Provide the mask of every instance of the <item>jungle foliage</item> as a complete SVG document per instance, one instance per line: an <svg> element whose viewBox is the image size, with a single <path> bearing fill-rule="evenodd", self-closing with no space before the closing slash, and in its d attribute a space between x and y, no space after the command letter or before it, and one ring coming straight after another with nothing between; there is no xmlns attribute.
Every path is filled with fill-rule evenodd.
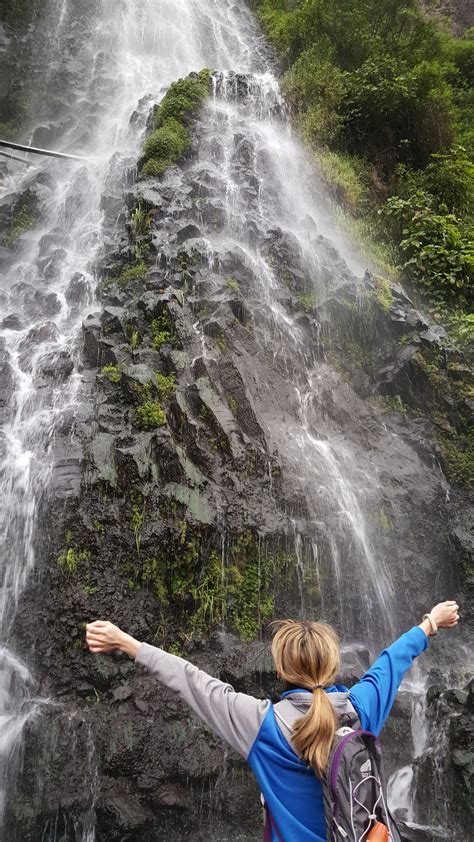
<svg viewBox="0 0 474 842"><path fill-rule="evenodd" d="M394 247L402 274L421 292L442 316L448 307L463 315L472 305L474 278L474 124L473 120L474 30L467 31L462 38L454 38L448 23L427 13L416 0L337 0L253 0L265 32L275 46L285 71L283 86L303 138L315 149L317 160L334 198L353 216L362 220L377 242L383 240L392 252ZM467 333L472 329L466 319Z"/></svg>

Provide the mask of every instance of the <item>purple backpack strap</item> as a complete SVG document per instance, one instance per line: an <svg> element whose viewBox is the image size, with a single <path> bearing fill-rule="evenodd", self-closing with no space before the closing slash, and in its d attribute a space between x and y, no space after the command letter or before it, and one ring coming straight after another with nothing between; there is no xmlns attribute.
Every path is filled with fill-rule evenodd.
<svg viewBox="0 0 474 842"><path fill-rule="evenodd" d="M273 818L266 804L265 807L265 821L263 842L272 842L272 829L276 835L279 842L283 842L283 838L280 833Z"/></svg>

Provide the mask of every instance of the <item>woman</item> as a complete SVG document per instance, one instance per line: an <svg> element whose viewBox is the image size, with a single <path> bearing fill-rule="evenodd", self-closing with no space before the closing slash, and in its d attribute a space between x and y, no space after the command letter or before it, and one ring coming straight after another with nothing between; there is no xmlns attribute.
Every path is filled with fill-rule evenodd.
<svg viewBox="0 0 474 842"><path fill-rule="evenodd" d="M327 763L338 720L337 714L354 708L363 728L378 735L391 709L399 686L413 659L427 648L428 638L440 628L454 627L459 620L458 605L453 601L446 601L435 606L420 624L404 634L381 654L362 679L349 690L333 683L339 671L340 661L339 641L335 631L324 623L285 620L279 623L272 644L272 653L278 677L287 681L287 688L277 705L234 691L232 687L208 675L183 659L135 639L109 622L95 621L87 626L87 643L91 652L100 653L122 650L164 684L179 694L207 724L247 760L257 780L273 821L271 835L273 842L326 842L326 832L320 776Z"/></svg>

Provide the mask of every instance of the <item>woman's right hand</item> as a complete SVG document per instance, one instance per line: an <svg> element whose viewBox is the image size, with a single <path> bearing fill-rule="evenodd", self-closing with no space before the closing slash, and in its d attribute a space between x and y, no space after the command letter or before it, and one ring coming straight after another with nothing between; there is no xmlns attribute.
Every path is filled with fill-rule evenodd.
<svg viewBox="0 0 474 842"><path fill-rule="evenodd" d="M120 649L123 640L124 634L117 626L108 621L97 620L86 625L86 641L89 648L92 653L108 653Z"/></svg>
<svg viewBox="0 0 474 842"><path fill-rule="evenodd" d="M135 658L141 645L139 641L123 631L117 626L108 621L97 620L86 625L86 641L90 651L95 654L104 653L109 653L116 650L120 650L133 658Z"/></svg>
<svg viewBox="0 0 474 842"><path fill-rule="evenodd" d="M447 628L456 626L459 620L459 605L454 601L447 601L437 604L432 608L430 613L434 620L438 628Z"/></svg>

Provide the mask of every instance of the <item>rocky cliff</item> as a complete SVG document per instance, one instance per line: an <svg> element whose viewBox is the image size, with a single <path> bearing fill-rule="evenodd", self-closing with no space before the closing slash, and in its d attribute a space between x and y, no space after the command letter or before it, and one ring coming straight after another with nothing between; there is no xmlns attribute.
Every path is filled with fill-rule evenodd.
<svg viewBox="0 0 474 842"><path fill-rule="evenodd" d="M99 298L82 326L80 407L66 414L56 435L52 477L36 537L38 565L22 595L14 626L16 648L34 668L41 714L27 726L22 772L11 795L8 839L24 842L66 839L122 840L260 838L258 794L244 764L221 744L179 701L121 657L90 657L84 646L84 622L96 617L108 617L140 638L175 651L248 693L271 696L277 692L268 654L266 623L277 615L324 617L342 629L347 647L344 679L350 683L367 666L370 652L419 616L434 596L457 595L467 618L470 541L467 529L468 494L455 484L470 484L467 442L470 409L467 365L439 328L430 324L401 288L370 273L359 279L311 218L299 219L300 238L262 212L262 182L271 167L246 119L260 94L252 77L216 74L208 81L210 101L183 122L191 144L160 176L143 175L144 159L128 173L127 187L103 196L106 248L98 264ZM451 675L433 675L430 703L449 717L447 772L430 792L434 752L419 759L419 797L424 821L444 820L453 840L468 832L464 801L470 786L468 771L472 757L465 743L470 703L455 654ZM389 770L406 762L411 704L402 696L387 732ZM394 627L382 612L381 572L372 578L368 546L386 563L397 606ZM58 390L72 375L74 354L62 353L41 374ZM359 515L367 522L367 537L355 531L346 478L361 483ZM71 309L87 306L88 285L80 274L73 277L65 294ZM247 211L241 220L229 216L229 175ZM432 644L431 667L450 662L447 638ZM237 103L237 122L224 132L220 104ZM302 241L318 252L318 265L309 269ZM447 791L454 808L446 817L436 800ZM11 202L3 211L10 231L16 208ZM265 105L276 116L280 103L266 94ZM317 467L313 476L305 461L310 446ZM333 505L338 495L348 515L342 518ZM246 238L234 236L239 223Z"/></svg>

